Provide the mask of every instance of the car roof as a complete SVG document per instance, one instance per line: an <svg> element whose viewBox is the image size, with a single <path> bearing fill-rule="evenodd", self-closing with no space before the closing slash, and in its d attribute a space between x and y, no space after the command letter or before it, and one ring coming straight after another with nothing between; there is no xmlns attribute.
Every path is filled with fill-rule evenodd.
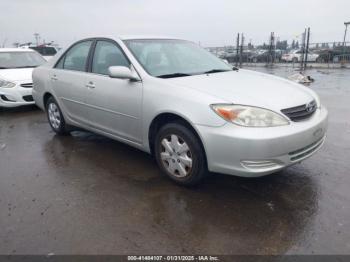
<svg viewBox="0 0 350 262"><path fill-rule="evenodd" d="M27 48L0 48L0 52L35 52L34 50Z"/></svg>
<svg viewBox="0 0 350 262"><path fill-rule="evenodd" d="M122 35L118 37L118 38L122 40L134 40L151 39L167 39L182 40L182 39L175 37L170 36L166 36L146 35Z"/></svg>
<svg viewBox="0 0 350 262"><path fill-rule="evenodd" d="M114 39L114 40L118 39L123 41L124 40L133 40L152 39L162 39L181 40L185 40L180 38L172 36L168 36L150 35L94 35L96 36L92 35L81 39L82 40L94 38L101 38Z"/></svg>

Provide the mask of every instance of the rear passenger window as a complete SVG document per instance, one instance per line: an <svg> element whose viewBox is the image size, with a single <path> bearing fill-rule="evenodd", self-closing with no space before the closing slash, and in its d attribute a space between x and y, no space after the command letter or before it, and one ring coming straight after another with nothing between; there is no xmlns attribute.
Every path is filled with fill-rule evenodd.
<svg viewBox="0 0 350 262"><path fill-rule="evenodd" d="M62 57L58 64L57 63L56 68L60 68L69 70L78 71L86 71L86 66L89 52L92 42L93 41L86 41L77 44L72 47L72 48L68 50L64 57Z"/></svg>
<svg viewBox="0 0 350 262"><path fill-rule="evenodd" d="M98 41L95 48L95 51L92 64L92 72L95 73L104 75L108 75L108 68L111 66L124 66L129 67L130 65L129 61L127 59L123 53L117 45L111 42L107 41Z"/></svg>

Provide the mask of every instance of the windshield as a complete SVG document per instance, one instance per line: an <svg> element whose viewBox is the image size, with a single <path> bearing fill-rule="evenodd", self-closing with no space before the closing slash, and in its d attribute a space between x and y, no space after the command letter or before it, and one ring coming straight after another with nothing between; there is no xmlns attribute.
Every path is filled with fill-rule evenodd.
<svg viewBox="0 0 350 262"><path fill-rule="evenodd" d="M178 40L149 39L145 40L128 40L124 41L139 62L149 74L153 76L166 78L173 77L179 77L199 74L231 71L232 67L206 50L191 42L183 40Z"/></svg>
<svg viewBox="0 0 350 262"><path fill-rule="evenodd" d="M22 52L0 52L0 69L24 68L31 67L36 67L41 65L47 61L40 56L40 55L35 52L26 52L20 51Z"/></svg>

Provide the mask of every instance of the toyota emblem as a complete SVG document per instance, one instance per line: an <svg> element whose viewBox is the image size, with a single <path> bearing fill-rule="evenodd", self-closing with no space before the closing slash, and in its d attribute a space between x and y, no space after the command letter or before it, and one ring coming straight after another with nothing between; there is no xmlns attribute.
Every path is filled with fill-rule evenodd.
<svg viewBox="0 0 350 262"><path fill-rule="evenodd" d="M313 105L310 103L306 105L306 110L307 112L311 112L313 109Z"/></svg>

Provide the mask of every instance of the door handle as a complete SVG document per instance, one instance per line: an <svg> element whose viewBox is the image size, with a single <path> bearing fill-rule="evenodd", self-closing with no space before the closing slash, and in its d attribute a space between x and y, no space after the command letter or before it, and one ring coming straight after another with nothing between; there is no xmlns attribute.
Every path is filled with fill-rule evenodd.
<svg viewBox="0 0 350 262"><path fill-rule="evenodd" d="M51 78L51 80L55 81L58 80L57 76L55 75L54 74Z"/></svg>
<svg viewBox="0 0 350 262"><path fill-rule="evenodd" d="M95 88L95 86L93 82L91 80L90 83L89 81L87 85L86 83L86 87L90 88L91 89Z"/></svg>

